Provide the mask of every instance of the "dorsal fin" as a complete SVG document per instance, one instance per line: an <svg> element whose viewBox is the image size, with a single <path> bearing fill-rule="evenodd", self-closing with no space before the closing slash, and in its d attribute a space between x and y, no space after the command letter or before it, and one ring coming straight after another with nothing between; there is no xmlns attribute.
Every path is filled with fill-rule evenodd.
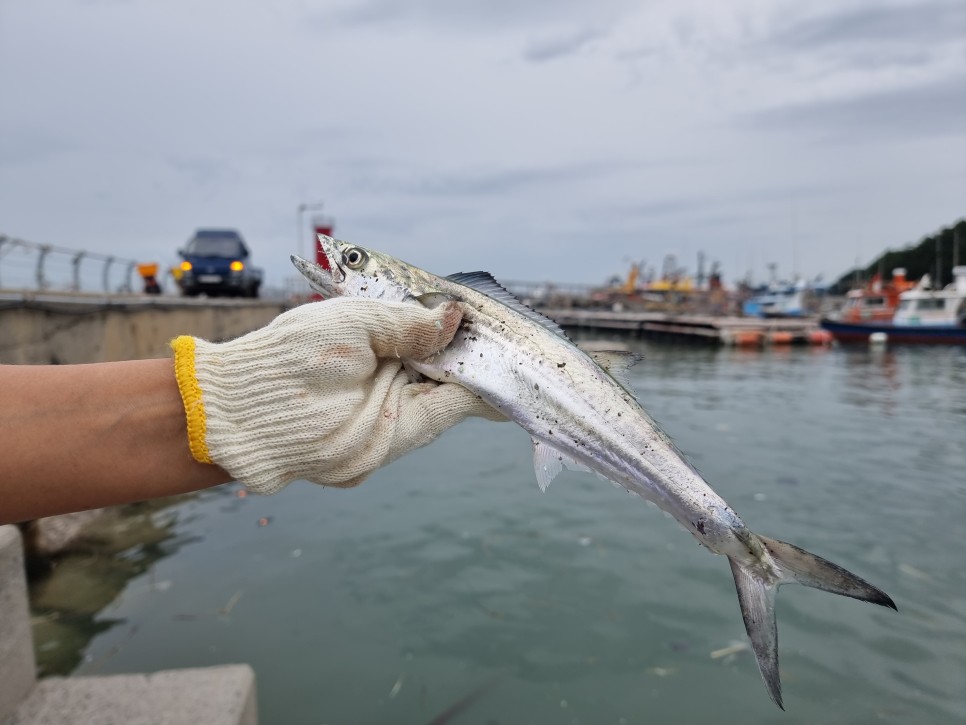
<svg viewBox="0 0 966 725"><path fill-rule="evenodd" d="M628 351L596 351L589 354L591 358L612 377L626 390L634 394L628 381L628 370L645 358L642 354Z"/></svg>
<svg viewBox="0 0 966 725"><path fill-rule="evenodd" d="M644 359L644 355L639 353L622 350L605 351L595 351L590 354L595 361L599 365L613 375L625 373L631 368L640 362Z"/></svg>
<svg viewBox="0 0 966 725"><path fill-rule="evenodd" d="M554 321L528 307L507 290L488 272L478 271L466 273L461 272L448 275L445 279L467 286L516 311L561 337L567 338L565 331Z"/></svg>

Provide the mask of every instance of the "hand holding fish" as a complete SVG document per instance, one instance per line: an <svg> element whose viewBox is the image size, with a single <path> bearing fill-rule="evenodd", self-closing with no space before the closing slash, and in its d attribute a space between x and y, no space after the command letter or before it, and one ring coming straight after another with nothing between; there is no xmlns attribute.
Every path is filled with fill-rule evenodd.
<svg viewBox="0 0 966 725"><path fill-rule="evenodd" d="M328 486L349 487L359 484L375 470L414 449L430 443L445 430L470 416L503 419L496 411L462 385L432 382L412 383L403 367L403 360L422 360L439 352L449 343L460 324L463 311L453 302L431 309L402 303L357 299L338 299L304 305L282 314L267 326L227 343L213 343L191 337L178 337L173 343L178 383L186 408L192 456L200 462L217 464L256 493L275 493L292 480L303 479Z"/></svg>

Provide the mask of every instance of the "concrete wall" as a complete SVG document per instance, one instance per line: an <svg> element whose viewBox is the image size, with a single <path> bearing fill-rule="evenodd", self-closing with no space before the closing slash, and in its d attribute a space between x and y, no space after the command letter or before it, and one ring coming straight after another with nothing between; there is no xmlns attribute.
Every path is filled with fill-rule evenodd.
<svg viewBox="0 0 966 725"><path fill-rule="evenodd" d="M23 701L35 684L35 664L20 533L15 526L0 526L0 722Z"/></svg>
<svg viewBox="0 0 966 725"><path fill-rule="evenodd" d="M286 309L283 301L200 299L189 299L139 296L106 298L94 296L45 294L12 296L8 294L0 298L0 364L70 364L164 357L170 354L166 344L181 333L218 341L232 338L263 326Z"/></svg>

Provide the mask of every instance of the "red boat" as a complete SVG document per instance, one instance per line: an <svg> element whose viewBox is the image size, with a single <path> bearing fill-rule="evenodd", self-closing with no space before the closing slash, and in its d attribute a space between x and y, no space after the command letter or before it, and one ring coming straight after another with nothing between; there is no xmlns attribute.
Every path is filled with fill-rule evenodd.
<svg viewBox="0 0 966 725"><path fill-rule="evenodd" d="M913 284L906 279L906 269L898 268L893 271L892 281L883 282L877 273L864 288L850 291L845 305L832 319L837 322L846 323L864 323L886 321L891 321L899 304L900 294L913 288Z"/></svg>

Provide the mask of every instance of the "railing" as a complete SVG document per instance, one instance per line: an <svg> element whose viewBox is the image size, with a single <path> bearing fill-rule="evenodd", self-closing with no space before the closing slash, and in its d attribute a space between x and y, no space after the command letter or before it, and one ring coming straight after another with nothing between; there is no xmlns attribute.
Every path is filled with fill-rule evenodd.
<svg viewBox="0 0 966 725"><path fill-rule="evenodd" d="M566 283L522 281L499 280L503 287L519 298L525 300L544 302L554 298L566 298L578 300L588 299L593 291L599 289L600 285L595 285L576 283Z"/></svg>
<svg viewBox="0 0 966 725"><path fill-rule="evenodd" d="M133 290L132 281L138 262L131 259L28 241L0 234L0 289L53 290L63 290L79 292L129 293Z"/></svg>

